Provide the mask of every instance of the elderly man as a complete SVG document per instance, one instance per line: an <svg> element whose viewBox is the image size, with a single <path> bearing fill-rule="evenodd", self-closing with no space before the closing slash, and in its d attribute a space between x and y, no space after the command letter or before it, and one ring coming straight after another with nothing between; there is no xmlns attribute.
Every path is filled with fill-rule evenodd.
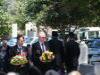
<svg viewBox="0 0 100 75"><path fill-rule="evenodd" d="M47 42L46 34L43 32L39 32L38 35L39 39L38 42L34 43L32 46L32 61L37 68L41 70L40 71L43 73L41 74L45 74L45 73L49 68L50 64L49 66L49 63L42 62L41 58L40 58L43 52L49 50Z"/></svg>

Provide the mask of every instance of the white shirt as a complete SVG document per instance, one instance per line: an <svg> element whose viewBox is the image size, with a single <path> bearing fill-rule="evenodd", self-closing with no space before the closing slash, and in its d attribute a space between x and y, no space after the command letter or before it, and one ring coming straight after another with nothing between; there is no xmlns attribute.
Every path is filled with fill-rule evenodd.
<svg viewBox="0 0 100 75"><path fill-rule="evenodd" d="M80 55L79 60L79 64L88 64L88 47L84 41L83 40L80 44Z"/></svg>
<svg viewBox="0 0 100 75"><path fill-rule="evenodd" d="M46 51L46 47L44 43L40 42L39 41L40 45L40 46L42 50L42 52Z"/></svg>

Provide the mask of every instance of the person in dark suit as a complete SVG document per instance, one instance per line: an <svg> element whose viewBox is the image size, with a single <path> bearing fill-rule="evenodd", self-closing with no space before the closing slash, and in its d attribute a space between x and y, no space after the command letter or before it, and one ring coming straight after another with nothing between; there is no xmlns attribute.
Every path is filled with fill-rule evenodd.
<svg viewBox="0 0 100 75"><path fill-rule="evenodd" d="M35 66L31 60L32 52L32 46L28 44L27 46L29 55L29 61L30 59L29 64L29 75L35 75L33 74L40 75L41 75L41 73L39 69Z"/></svg>
<svg viewBox="0 0 100 75"><path fill-rule="evenodd" d="M33 44L32 47L32 61L35 66L42 72L40 73L44 75L47 70L49 69L50 65L50 64L46 62L42 62L41 56L43 52L49 50L48 43L47 45L46 38L46 34L44 32L40 32L38 33L39 41Z"/></svg>
<svg viewBox="0 0 100 75"><path fill-rule="evenodd" d="M52 34L52 39L49 41L48 42L50 50L51 51L54 53L55 57L55 58L52 62L52 69L57 70L61 70L59 69L63 68L64 58L64 49L63 42L58 39L58 33L55 31L53 31Z"/></svg>
<svg viewBox="0 0 100 75"><path fill-rule="evenodd" d="M10 48L7 44L7 41L5 40L2 41L2 46L0 48L0 70L6 72L8 72L9 62L9 52Z"/></svg>
<svg viewBox="0 0 100 75"><path fill-rule="evenodd" d="M80 54L80 50L79 45L76 41L75 38L76 40L76 35L74 33L70 32L68 36L68 37L65 47L65 63L68 74L69 73L74 70L77 70L78 68L78 59Z"/></svg>
<svg viewBox="0 0 100 75"><path fill-rule="evenodd" d="M17 44L13 47L10 49L10 59L15 56L18 55L23 55L27 57L28 60L28 50L24 45L23 47L24 41L24 36L22 35L18 35L17 38ZM9 65L11 66L11 70L10 71L18 72L22 75L28 75L28 69L29 71L28 66L29 66L28 63L24 65L19 65L17 66L13 65Z"/></svg>

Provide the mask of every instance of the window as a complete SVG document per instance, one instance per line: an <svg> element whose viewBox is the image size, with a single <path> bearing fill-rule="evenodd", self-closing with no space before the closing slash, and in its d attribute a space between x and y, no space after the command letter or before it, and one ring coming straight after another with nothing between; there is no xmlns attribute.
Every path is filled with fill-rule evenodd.
<svg viewBox="0 0 100 75"><path fill-rule="evenodd" d="M88 34L89 39L98 38L99 38L99 31L89 31Z"/></svg>

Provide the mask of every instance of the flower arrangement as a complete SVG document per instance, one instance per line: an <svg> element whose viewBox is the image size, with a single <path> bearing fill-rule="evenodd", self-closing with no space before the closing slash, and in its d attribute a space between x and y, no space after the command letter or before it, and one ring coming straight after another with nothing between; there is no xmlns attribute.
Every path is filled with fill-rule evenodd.
<svg viewBox="0 0 100 75"><path fill-rule="evenodd" d="M54 52L48 51L46 51L42 53L41 57L40 57L42 62L51 62L55 57L53 53Z"/></svg>
<svg viewBox="0 0 100 75"><path fill-rule="evenodd" d="M17 55L13 57L12 58L10 62L12 65L22 65L28 63L28 61L26 57L21 55Z"/></svg>

